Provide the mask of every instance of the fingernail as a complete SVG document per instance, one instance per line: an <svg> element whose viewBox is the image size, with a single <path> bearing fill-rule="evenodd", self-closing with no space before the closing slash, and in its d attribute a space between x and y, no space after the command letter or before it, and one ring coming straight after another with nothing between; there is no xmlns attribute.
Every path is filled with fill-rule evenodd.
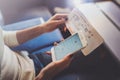
<svg viewBox="0 0 120 80"><path fill-rule="evenodd" d="M58 43L56 42L54 42L54 46L57 46Z"/></svg>
<svg viewBox="0 0 120 80"><path fill-rule="evenodd" d="M68 19L68 17L63 18L65 19L66 22Z"/></svg>
<svg viewBox="0 0 120 80"><path fill-rule="evenodd" d="M66 16L65 20L67 21L68 19Z"/></svg>
<svg viewBox="0 0 120 80"><path fill-rule="evenodd" d="M74 55L75 54L70 54L69 58L70 57L71 59Z"/></svg>

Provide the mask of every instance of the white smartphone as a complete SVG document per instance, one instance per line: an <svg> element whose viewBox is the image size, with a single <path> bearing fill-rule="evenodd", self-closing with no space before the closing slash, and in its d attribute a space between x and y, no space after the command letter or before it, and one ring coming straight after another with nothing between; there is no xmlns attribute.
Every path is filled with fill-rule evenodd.
<svg viewBox="0 0 120 80"><path fill-rule="evenodd" d="M83 36L81 40L81 35L78 33L76 33L74 34L63 41L61 42L56 46L55 46L51 49L52 55L52 60L54 61L62 59L62 58L68 54L72 54L80 50L86 46L87 45L85 40L84 42L83 40Z"/></svg>

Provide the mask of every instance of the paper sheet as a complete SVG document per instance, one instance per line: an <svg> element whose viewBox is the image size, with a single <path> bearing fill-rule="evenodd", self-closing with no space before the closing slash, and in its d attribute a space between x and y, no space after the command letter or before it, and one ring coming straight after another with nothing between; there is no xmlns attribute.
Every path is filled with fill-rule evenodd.
<svg viewBox="0 0 120 80"><path fill-rule="evenodd" d="M79 32L81 32L85 35L87 42L87 46L85 48L81 49L81 50L85 56L92 52L94 50L101 44L103 43L103 39L98 33L92 26L85 17L80 11L81 10L75 9L69 14L68 18L68 22L67 20L66 25L67 27L71 33L72 34L77 33L82 34Z"/></svg>

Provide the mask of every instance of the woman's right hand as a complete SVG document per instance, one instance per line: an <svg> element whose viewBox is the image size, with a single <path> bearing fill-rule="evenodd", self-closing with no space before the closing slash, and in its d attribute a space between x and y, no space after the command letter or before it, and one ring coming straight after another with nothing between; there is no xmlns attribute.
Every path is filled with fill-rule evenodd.
<svg viewBox="0 0 120 80"><path fill-rule="evenodd" d="M66 68L68 67L72 60L73 56L73 54L70 54L68 55L62 59L61 60L49 63L45 68L43 68L35 79L36 80L52 80L53 77L62 71Z"/></svg>

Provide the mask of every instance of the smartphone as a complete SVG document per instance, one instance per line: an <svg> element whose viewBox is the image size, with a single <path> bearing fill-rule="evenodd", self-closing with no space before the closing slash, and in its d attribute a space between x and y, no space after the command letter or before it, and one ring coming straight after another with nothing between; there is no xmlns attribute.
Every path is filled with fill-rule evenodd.
<svg viewBox="0 0 120 80"><path fill-rule="evenodd" d="M85 44L86 41L82 41L84 40L82 35L82 39L81 36L79 33L76 33L74 34L63 41L61 42L56 46L55 46L51 49L52 55L52 60L54 61L62 59L63 57L69 54L73 54L78 51L85 47L86 46L86 42Z"/></svg>

